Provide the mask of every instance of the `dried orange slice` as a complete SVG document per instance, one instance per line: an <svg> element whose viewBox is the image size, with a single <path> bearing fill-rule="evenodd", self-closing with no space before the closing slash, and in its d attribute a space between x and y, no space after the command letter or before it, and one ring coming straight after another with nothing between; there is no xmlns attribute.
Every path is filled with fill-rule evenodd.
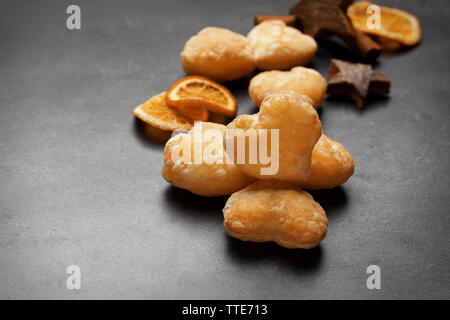
<svg viewBox="0 0 450 320"><path fill-rule="evenodd" d="M133 114L141 120L151 125L160 129L173 131L178 129L187 130L191 128L194 123L194 119L189 118L181 114L175 109L168 106L165 101L166 91L154 96L144 103L138 106L133 110Z"/></svg>
<svg viewBox="0 0 450 320"><path fill-rule="evenodd" d="M182 115L194 120L199 121L207 121L209 117L209 112L206 108L202 107L182 106L184 107L171 107L178 111Z"/></svg>
<svg viewBox="0 0 450 320"><path fill-rule="evenodd" d="M364 33L376 35L378 37L396 41L404 45L415 45L421 40L421 31L418 19L413 15L407 12L398 9L379 6L380 10L380 28L375 27L370 29L368 22L374 11L367 12L368 7L375 4L365 1L361 1L352 5L347 8L347 14L355 28Z"/></svg>
<svg viewBox="0 0 450 320"><path fill-rule="evenodd" d="M181 111L187 112L186 110L194 108L205 108L212 111L224 114L231 117L235 115L237 108L237 101L229 90L222 85L203 76L189 76L179 80L172 85L167 92L166 99L166 103L170 106L176 107Z"/></svg>

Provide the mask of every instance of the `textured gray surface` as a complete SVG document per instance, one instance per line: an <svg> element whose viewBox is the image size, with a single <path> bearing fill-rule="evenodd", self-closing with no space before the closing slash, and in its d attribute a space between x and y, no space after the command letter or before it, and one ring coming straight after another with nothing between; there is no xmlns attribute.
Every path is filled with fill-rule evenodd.
<svg viewBox="0 0 450 320"><path fill-rule="evenodd" d="M346 99L326 100L320 113L325 133L348 148L355 158L356 172L349 182L333 191L313 193L327 212L330 223L327 237L317 250L290 251L271 244L252 244L230 239L223 230L221 210L227 198L204 199L169 186L160 175L163 145L151 138L148 130L132 117L131 109L183 76L179 55L185 41L203 27L210 25L226 27L244 34L250 31L254 14L284 14L295 1L76 1L82 9L82 31L68 31L65 27L67 1L7 1L0 4L0 298L284 298L288 299L329 298L450 298L449 258L450 228L449 131L450 67L448 34L450 30L449 1L382 1L414 12L420 19L424 35L421 45L409 51L382 56L375 68L392 79L391 98L372 100L363 111ZM311 65L326 77L330 57L345 58L345 50L337 42L329 41L322 44ZM240 102L239 114L256 111L247 94L247 80L229 85ZM71 291L65 288L66 266L78 264L82 272L82 289ZM366 290L366 266L378 264L382 272L382 291Z"/></svg>

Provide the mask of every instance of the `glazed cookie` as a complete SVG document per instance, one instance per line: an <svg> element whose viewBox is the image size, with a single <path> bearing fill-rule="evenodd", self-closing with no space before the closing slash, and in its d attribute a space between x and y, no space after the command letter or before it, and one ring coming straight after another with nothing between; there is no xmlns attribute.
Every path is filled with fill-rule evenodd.
<svg viewBox="0 0 450 320"><path fill-rule="evenodd" d="M288 92L270 95L264 100L258 113L251 115L241 115L234 119L227 127L224 141L228 155L242 170L251 176L261 179L273 179L289 181L301 184L307 183L310 177L311 155L314 146L322 134L322 128L317 111L310 105L308 97L289 91ZM270 159L262 159L263 148L270 152ZM244 144L244 150L238 148ZM260 151L257 159L256 150Z"/></svg>
<svg viewBox="0 0 450 320"><path fill-rule="evenodd" d="M187 74L202 75L214 80L224 82L238 79L251 73L255 68L255 63L252 52L246 37L233 32L227 29L214 27L206 27L186 42L184 49L181 53L183 67Z"/></svg>
<svg viewBox="0 0 450 320"><path fill-rule="evenodd" d="M317 44L311 36L304 34L297 29L286 25L286 23L280 20L269 20L261 23L254 27L247 36L248 40L253 52L257 68L261 70L287 70L295 66L303 66L308 64L314 56L317 50Z"/></svg>
<svg viewBox="0 0 450 320"><path fill-rule="evenodd" d="M187 133L182 133L178 134L167 141L164 151L164 165L162 171L162 175L168 182L177 187L188 190L195 194L203 196L215 196L228 195L243 188L255 180L240 170L228 157L223 148L223 137L225 130L225 126L220 124L205 122L197 122L191 130ZM195 149L196 145L200 146L201 151ZM201 128L197 127L201 124ZM188 154L184 154L187 150Z"/></svg>
<svg viewBox="0 0 450 320"><path fill-rule="evenodd" d="M244 241L261 242L273 241L286 248L301 248L308 249L317 246L326 236L328 220L322 207L314 200L310 194L289 183L272 180L256 181L244 189L233 194L228 200L223 210L225 230L230 236Z"/></svg>
<svg viewBox="0 0 450 320"><path fill-rule="evenodd" d="M352 155L348 152L346 148L324 135L322 135L312 151L311 174L310 181L303 187L310 190L331 189L345 182L353 175L354 169L354 163Z"/></svg>
<svg viewBox="0 0 450 320"><path fill-rule="evenodd" d="M252 100L259 107L261 103L269 94L284 92L290 90L300 94L308 95L313 101L313 107L317 109L322 102L325 96L327 85L326 80L316 71L312 69L303 67L296 67L288 71L268 71L260 73L251 79L249 86L249 93Z"/></svg>

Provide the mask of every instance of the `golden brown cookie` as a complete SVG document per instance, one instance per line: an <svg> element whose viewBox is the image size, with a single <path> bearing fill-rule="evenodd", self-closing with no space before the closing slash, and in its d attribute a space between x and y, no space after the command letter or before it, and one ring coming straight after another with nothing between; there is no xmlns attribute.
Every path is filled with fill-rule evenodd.
<svg viewBox="0 0 450 320"><path fill-rule="evenodd" d="M317 111L310 105L308 97L289 91L288 92L270 95L264 100L258 113L251 115L242 115L237 117L228 125L225 137L226 151L233 160L243 171L252 176L261 179L275 179L289 181L301 184L308 183L310 176L311 154L314 146L322 134L322 128ZM271 155L268 161L262 158L260 153L256 154L256 149L261 153L261 147L266 147L267 155ZM239 148L239 141L243 142L245 155Z"/></svg>
<svg viewBox="0 0 450 320"><path fill-rule="evenodd" d="M296 67L288 71L268 71L260 73L251 79L249 86L249 93L251 98L255 105L260 106L261 102L270 94L291 91L309 96L313 101L313 107L317 109L324 99L327 87L326 80L316 71L312 69L303 67Z"/></svg>
<svg viewBox="0 0 450 320"><path fill-rule="evenodd" d="M354 162L352 156L345 147L324 135L322 135L312 151L311 176L310 181L304 185L305 189L313 190L326 189L331 189L345 182L353 175L354 169Z"/></svg>
<svg viewBox="0 0 450 320"><path fill-rule="evenodd" d="M287 182L266 180L255 182L244 189L233 194L228 200L223 210L224 218L224 228L230 236L244 241L261 242L273 241L286 248L301 248L308 249L317 246L326 236L328 220L322 207L314 200L310 194Z"/></svg>
<svg viewBox="0 0 450 320"><path fill-rule="evenodd" d="M247 36L256 62L256 67L261 70L288 70L293 67L298 66L303 66L308 64L314 56L317 50L317 43L311 36L304 34L297 29L286 25L285 21L277 20L267 20L254 27Z"/></svg>
<svg viewBox="0 0 450 320"><path fill-rule="evenodd" d="M207 122L202 122L200 130L196 130L199 122L187 133L180 133L170 139L166 144L164 151L164 165L162 171L162 175L168 182L177 187L188 190L195 194L205 196L216 196L227 195L243 188L255 180L240 170L228 157L223 148L223 137L225 129L225 125ZM187 150L188 154L186 158L183 150Z"/></svg>
<svg viewBox="0 0 450 320"><path fill-rule="evenodd" d="M250 74L255 68L255 63L252 52L246 37L233 32L227 29L214 27L206 27L186 42L184 49L181 53L183 67L186 73L194 75L202 75L214 80L221 82L235 80Z"/></svg>

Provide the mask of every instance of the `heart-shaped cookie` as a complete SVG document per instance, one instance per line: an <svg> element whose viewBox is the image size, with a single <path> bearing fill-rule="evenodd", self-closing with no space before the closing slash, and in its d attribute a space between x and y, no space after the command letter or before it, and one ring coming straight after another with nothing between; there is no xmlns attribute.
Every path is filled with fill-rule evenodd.
<svg viewBox="0 0 450 320"><path fill-rule="evenodd" d="M304 34L297 29L286 25L282 20L268 20L259 24L252 29L247 36L247 38L252 49L257 68L261 70L288 70L295 66L303 66L308 64L314 56L317 50L317 43L311 36Z"/></svg>
<svg viewBox="0 0 450 320"><path fill-rule="evenodd" d="M326 80L318 72L313 69L302 67L296 67L288 71L268 71L260 73L251 79L249 86L249 93L252 100L259 107L261 103L269 94L284 92L291 90L297 93L309 96L313 101L313 107L317 109L322 102L325 96L327 85Z"/></svg>
<svg viewBox="0 0 450 320"><path fill-rule="evenodd" d="M255 69L255 63L251 48L246 37L223 28L211 27L206 27L186 42L184 49L181 53L182 65L186 73L193 75L202 75L217 81L222 82L235 80L248 75Z"/></svg>
<svg viewBox="0 0 450 320"><path fill-rule="evenodd" d="M251 176L261 179L278 179L303 184L307 183L310 177L311 155L314 146L322 134L322 128L317 111L310 105L308 97L289 91L284 93L270 95L262 102L260 111L256 114L237 116L227 127L224 140L226 152L242 171Z"/></svg>
<svg viewBox="0 0 450 320"><path fill-rule="evenodd" d="M216 196L228 195L243 188L255 180L240 170L228 157L223 148L223 137L226 129L224 125L208 122L196 122L193 127L186 133L181 133L174 136L166 143L164 151L164 165L162 171L163 178L176 187L188 190L193 193L198 195L211 197Z"/></svg>
<svg viewBox="0 0 450 320"><path fill-rule="evenodd" d="M328 220L323 209L312 197L309 193L302 191L299 187L287 182L271 180L258 181L235 193L229 198L223 210L224 218L224 227L229 236L245 241L261 242L272 241L286 248L301 248L308 249L317 246L326 236Z"/></svg>

